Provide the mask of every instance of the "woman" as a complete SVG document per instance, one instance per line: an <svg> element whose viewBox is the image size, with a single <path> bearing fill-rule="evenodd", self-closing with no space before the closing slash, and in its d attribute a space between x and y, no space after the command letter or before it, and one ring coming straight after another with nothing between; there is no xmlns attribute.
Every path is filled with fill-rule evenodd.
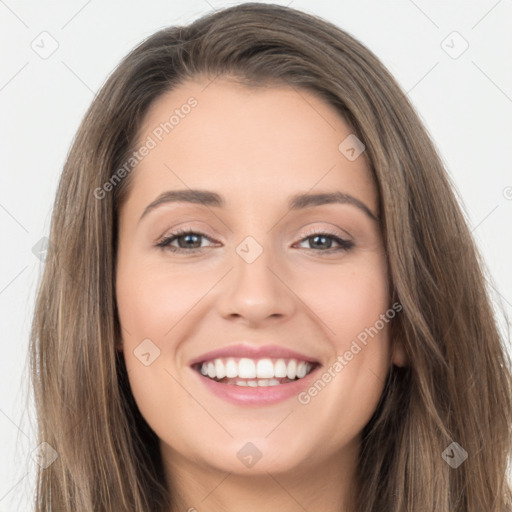
<svg viewBox="0 0 512 512"><path fill-rule="evenodd" d="M324 21L292 9L273 5L245 4L211 14L185 27L165 28L146 40L124 59L95 98L77 134L61 178L52 219L51 243L34 318L31 349L40 438L59 455L40 469L35 510L118 511L235 510L382 511L511 512L511 492L506 477L512 423L510 362L498 333L478 255L445 170L421 122L394 79L371 52L346 33Z"/></svg>

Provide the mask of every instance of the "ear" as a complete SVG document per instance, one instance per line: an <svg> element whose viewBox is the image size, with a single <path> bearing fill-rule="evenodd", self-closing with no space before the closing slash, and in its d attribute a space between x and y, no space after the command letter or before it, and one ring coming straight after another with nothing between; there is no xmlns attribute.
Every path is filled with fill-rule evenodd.
<svg viewBox="0 0 512 512"><path fill-rule="evenodd" d="M407 354L403 345L402 341L396 340L394 344L392 359L393 364L399 367L403 367L408 366L410 362Z"/></svg>
<svg viewBox="0 0 512 512"><path fill-rule="evenodd" d="M124 347L123 342L122 340L116 344L116 350L119 352L123 352Z"/></svg>

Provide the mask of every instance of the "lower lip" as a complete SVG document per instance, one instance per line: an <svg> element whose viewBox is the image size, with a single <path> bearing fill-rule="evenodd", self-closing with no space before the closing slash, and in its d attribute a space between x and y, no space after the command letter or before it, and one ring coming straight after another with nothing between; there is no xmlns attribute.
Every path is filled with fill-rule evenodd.
<svg viewBox="0 0 512 512"><path fill-rule="evenodd" d="M315 378L317 373L321 366L319 365L303 378L292 382L273 386L262 386L254 387L223 384L204 376L196 370L192 370L206 387L215 395L229 402L239 405L244 405L257 406L274 404L295 397L303 390L311 385Z"/></svg>

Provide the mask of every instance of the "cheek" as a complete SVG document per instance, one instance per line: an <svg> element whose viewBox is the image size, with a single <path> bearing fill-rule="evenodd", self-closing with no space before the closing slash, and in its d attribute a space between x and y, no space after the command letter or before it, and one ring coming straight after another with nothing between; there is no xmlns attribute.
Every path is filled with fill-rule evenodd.
<svg viewBox="0 0 512 512"><path fill-rule="evenodd" d="M347 345L361 333L374 325L389 307L389 291L384 258L374 255L351 265L330 268L315 274L314 278L304 290L304 295L307 299L308 304L325 325L326 331L339 352L347 349Z"/></svg>
<svg viewBox="0 0 512 512"><path fill-rule="evenodd" d="M334 384L329 384L330 392L334 393L341 401L346 400L345 406L352 411L359 411L364 416L371 415L382 391L390 363L389 323L394 316L394 310L390 315L389 288L384 255L373 254L364 259L360 259L352 265L327 269L324 274L318 273L314 280L315 286L307 285L302 296L324 325L324 332L332 348L331 360L326 369L330 374L325 378ZM333 395L332 400L337 401Z"/></svg>
<svg viewBox="0 0 512 512"><path fill-rule="evenodd" d="M320 286L310 293L308 302L326 327L324 331L332 348L332 356L316 382L299 397L299 402L309 408L309 417L328 428L327 436L347 442L358 434L374 413L383 391L390 364L389 323L391 317L385 315L389 308L388 288L384 265L377 261L367 269L355 268L348 272L329 272L329 276L314 281Z"/></svg>
<svg viewBox="0 0 512 512"><path fill-rule="evenodd" d="M159 268L149 265L137 265L133 263L128 266L120 268L118 272L116 292L120 319L121 323L133 336L163 339L208 290L211 284L207 277L197 272L187 272L182 270Z"/></svg>
<svg viewBox="0 0 512 512"><path fill-rule="evenodd" d="M153 426L167 417L161 413L172 403L174 413L190 405L190 396L173 378L181 380L181 376L173 361L177 349L173 343L174 327L182 320L192 307L207 290L208 281L202 283L205 291L201 291L201 280L191 283L191 275L184 276L183 272L165 272L140 260L134 258L121 263L118 268L116 288L119 317L122 326L123 352L132 392L140 412ZM172 423L161 426L164 432L175 427Z"/></svg>
<svg viewBox="0 0 512 512"><path fill-rule="evenodd" d="M142 414L147 418L160 418L163 396L173 404L173 408L178 409L190 402L190 396L176 382L173 377L180 381L182 368L185 362L181 360L178 348L181 330L189 328L194 309L212 286L211 271L206 270L202 272L186 270L182 264L173 266L149 263L142 258L132 256L119 261L116 283L116 289L119 317L122 327L123 351L133 395Z"/></svg>

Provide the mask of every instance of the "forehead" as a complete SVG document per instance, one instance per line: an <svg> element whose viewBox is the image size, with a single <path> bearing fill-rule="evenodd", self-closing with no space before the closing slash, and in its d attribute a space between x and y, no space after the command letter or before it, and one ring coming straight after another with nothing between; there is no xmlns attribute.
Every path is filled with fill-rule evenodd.
<svg viewBox="0 0 512 512"><path fill-rule="evenodd" d="M202 188L221 192L234 207L264 198L269 201L279 202L297 192L338 191L352 194L365 201L373 211L377 211L377 194L363 152L359 158L350 161L339 148L341 142L353 135L351 129L335 108L310 91L284 86L247 87L226 78L198 79L184 83L156 99L147 113L141 126L135 150L145 145L151 148L135 167L131 194L148 199L166 189Z"/></svg>

